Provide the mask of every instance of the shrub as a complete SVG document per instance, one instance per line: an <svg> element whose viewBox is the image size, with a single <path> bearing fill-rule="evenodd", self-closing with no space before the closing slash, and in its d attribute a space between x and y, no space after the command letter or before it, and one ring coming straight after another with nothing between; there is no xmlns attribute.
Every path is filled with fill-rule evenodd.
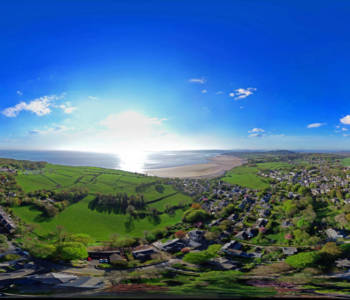
<svg viewBox="0 0 350 300"><path fill-rule="evenodd" d="M81 243L77 242L63 242L57 249L57 255L60 259L67 260L85 259L88 257L88 253L85 245Z"/></svg>
<svg viewBox="0 0 350 300"><path fill-rule="evenodd" d="M209 217L208 213L205 211L201 209L190 209L184 212L183 220L184 222L193 223L207 220Z"/></svg>
<svg viewBox="0 0 350 300"><path fill-rule="evenodd" d="M207 262L212 258L214 257L214 256L206 251L203 251L199 252L192 252L185 255L183 259L186 262L194 264L203 264Z"/></svg>
<svg viewBox="0 0 350 300"><path fill-rule="evenodd" d="M314 266L321 257L320 253L316 251L311 251L313 252L304 252L293 255L288 257L285 261L288 264L294 268L301 269Z"/></svg>
<svg viewBox="0 0 350 300"><path fill-rule="evenodd" d="M287 272L293 269L292 268L292 267L286 263L284 262L276 262L278 263L274 263L266 265L262 265L258 266L250 272L254 275L260 275L262 276L270 274L278 274Z"/></svg>
<svg viewBox="0 0 350 300"><path fill-rule="evenodd" d="M201 205L198 203L192 203L191 208L195 210L201 209Z"/></svg>
<svg viewBox="0 0 350 300"><path fill-rule="evenodd" d="M228 217L228 216L236 211L234 204L230 204L226 206L222 211L221 216L224 217Z"/></svg>
<svg viewBox="0 0 350 300"><path fill-rule="evenodd" d="M175 234L174 234L176 238L182 239L183 238L186 236L186 232L182 230L177 231Z"/></svg>
<svg viewBox="0 0 350 300"><path fill-rule="evenodd" d="M111 265L106 263L102 263L100 264L96 267L103 269L107 269L111 268Z"/></svg>
<svg viewBox="0 0 350 300"><path fill-rule="evenodd" d="M128 266L128 262L119 255L117 254L113 254L110 258L110 264L114 266L115 267L119 267L124 268Z"/></svg>
<svg viewBox="0 0 350 300"><path fill-rule="evenodd" d="M56 252L56 248L54 245L48 244L47 244L40 243L36 244L30 246L32 247L28 248L29 253L35 257L39 258L44 259L51 257Z"/></svg>
<svg viewBox="0 0 350 300"><path fill-rule="evenodd" d="M7 254L5 255L0 258L0 262L11 261L16 260L20 258L20 256L16 254Z"/></svg>
<svg viewBox="0 0 350 300"><path fill-rule="evenodd" d="M183 259L184 261L195 264L203 264L207 262L212 258L214 258L217 254L221 247L221 245L215 244L216 245L212 245L206 250L198 252L191 252L185 255Z"/></svg>
<svg viewBox="0 0 350 300"><path fill-rule="evenodd" d="M327 242L320 251L323 253L324 253L335 258L341 255L342 251L340 247L335 244L337 243L333 242Z"/></svg>
<svg viewBox="0 0 350 300"><path fill-rule="evenodd" d="M84 244L86 246L94 241L93 240L88 234L79 233L81 234L73 234L69 236L68 240L72 242L78 242Z"/></svg>

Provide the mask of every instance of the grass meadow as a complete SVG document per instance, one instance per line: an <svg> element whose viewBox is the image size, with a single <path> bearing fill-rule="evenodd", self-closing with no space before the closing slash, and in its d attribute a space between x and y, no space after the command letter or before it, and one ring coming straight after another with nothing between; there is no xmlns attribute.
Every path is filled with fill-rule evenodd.
<svg viewBox="0 0 350 300"><path fill-rule="evenodd" d="M289 165L287 163L279 162L270 162L266 163L259 163L254 166L244 165L233 169L227 172L222 179L224 181L231 184L235 184L246 187L254 189L263 189L269 187L269 183L266 179L256 174L260 171L258 170L276 169L284 167Z"/></svg>
<svg viewBox="0 0 350 300"><path fill-rule="evenodd" d="M68 232L77 233L86 233L100 241L109 239L111 235L116 233L122 236L132 236L137 237L142 236L144 232L157 228L161 228L175 224L181 221L183 210L178 208L174 215L161 214L157 220L147 217L143 219L131 219L126 215L95 211L88 208L89 203L96 193L127 193L128 195L137 194L136 188L141 185L146 184L140 193L144 195L146 202L150 202L147 206L156 208L162 213L167 205L173 206L183 203L192 203L191 197L177 192L172 186L159 182L159 178L146 176L122 171L89 167L74 167L48 164L41 172L23 172L17 175L17 183L27 192L43 189L52 190L64 190L75 187L86 187L89 191L89 196L77 203L70 206L53 218L44 218L41 212L30 206L19 206L12 209L14 214L29 224L34 224L35 232L40 235L45 235L55 230L58 225L63 226ZM155 189L156 184L162 184L164 189L161 193Z"/></svg>

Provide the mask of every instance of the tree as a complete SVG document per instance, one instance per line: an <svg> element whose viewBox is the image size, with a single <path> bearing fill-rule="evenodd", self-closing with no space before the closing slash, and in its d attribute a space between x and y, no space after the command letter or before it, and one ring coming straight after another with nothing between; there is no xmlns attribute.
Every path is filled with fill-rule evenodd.
<svg viewBox="0 0 350 300"><path fill-rule="evenodd" d="M180 231L175 232L175 234L174 234L176 238L182 239L183 238L186 236L186 232L182 230L178 230Z"/></svg>
<svg viewBox="0 0 350 300"><path fill-rule="evenodd" d="M311 267L317 264L317 262L321 257L321 256L317 251L313 251L311 252L304 252L293 255L288 257L285 261L287 264L297 269L303 269L307 267Z"/></svg>
<svg viewBox="0 0 350 300"><path fill-rule="evenodd" d="M212 258L215 256L210 253L209 253L206 251L202 251L200 252L191 252L185 255L183 259L186 262L194 264L203 264L207 262Z"/></svg>
<svg viewBox="0 0 350 300"><path fill-rule="evenodd" d="M294 240L294 244L299 245L308 245L309 243L309 241L310 235L306 232L302 230L298 229L297 229L293 231Z"/></svg>
<svg viewBox="0 0 350 300"><path fill-rule="evenodd" d="M293 216L296 213L297 209L296 203L295 205L292 200L288 200L283 203L283 207L285 214L289 217Z"/></svg>
<svg viewBox="0 0 350 300"><path fill-rule="evenodd" d="M54 245L41 243L36 243L32 244L27 249L30 253L30 254L37 258L45 259L51 257L55 253L56 249L56 248Z"/></svg>
<svg viewBox="0 0 350 300"><path fill-rule="evenodd" d="M88 234L79 233L81 234L73 234L68 237L68 241L74 242L78 242L84 244L86 246L94 241L93 240Z"/></svg>
<svg viewBox="0 0 350 300"><path fill-rule="evenodd" d="M202 251L198 252L191 252L185 255L183 259L184 261L195 264L203 264L207 262L212 258L216 257L217 256L217 252L220 250L221 246L222 245L216 244L209 246L207 250Z"/></svg>
<svg viewBox="0 0 350 300"><path fill-rule="evenodd" d="M339 227L343 229L348 223L348 219L347 221L345 214L343 213L340 214L334 217L334 219L339 225Z"/></svg>
<svg viewBox="0 0 350 300"><path fill-rule="evenodd" d="M327 242L320 251L322 253L324 253L331 257L335 258L341 255L342 253L342 251L340 247L335 244L337 243L333 242Z"/></svg>
<svg viewBox="0 0 350 300"><path fill-rule="evenodd" d="M57 248L57 253L58 257L62 259L67 261L79 259L85 259L88 257L88 253L86 247L86 246L81 243L77 242L63 242L62 245Z"/></svg>
<svg viewBox="0 0 350 300"><path fill-rule="evenodd" d="M201 205L198 203L192 203L191 208L196 210L201 209Z"/></svg>
<svg viewBox="0 0 350 300"><path fill-rule="evenodd" d="M207 220L209 217L208 213L205 211L201 209L190 209L186 211L183 216L183 220L184 222L193 223Z"/></svg>
<svg viewBox="0 0 350 300"><path fill-rule="evenodd" d="M112 254L110 258L110 262L113 266L118 267L124 268L128 266L128 262L123 258L119 255L117 254Z"/></svg>

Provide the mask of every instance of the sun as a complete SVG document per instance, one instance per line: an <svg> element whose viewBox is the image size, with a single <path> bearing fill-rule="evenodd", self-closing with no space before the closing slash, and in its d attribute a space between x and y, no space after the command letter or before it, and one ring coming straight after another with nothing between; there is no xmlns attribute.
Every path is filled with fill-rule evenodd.
<svg viewBox="0 0 350 300"><path fill-rule="evenodd" d="M145 171L145 164L147 160L149 154L146 151L133 148L127 148L123 149L118 150L116 154L120 160L120 169L127 171L133 172L142 173Z"/></svg>

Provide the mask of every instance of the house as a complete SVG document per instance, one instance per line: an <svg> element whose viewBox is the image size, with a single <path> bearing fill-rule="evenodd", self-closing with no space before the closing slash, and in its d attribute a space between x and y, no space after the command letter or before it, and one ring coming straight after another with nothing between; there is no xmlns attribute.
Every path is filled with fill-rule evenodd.
<svg viewBox="0 0 350 300"><path fill-rule="evenodd" d="M215 226L219 225L222 220L222 218L218 218L220 219L214 220L209 224L209 227Z"/></svg>
<svg viewBox="0 0 350 300"><path fill-rule="evenodd" d="M217 269L222 270L234 270L238 268L239 263L228 259L223 257L217 257L219 258L214 258L209 261L208 263L216 267Z"/></svg>
<svg viewBox="0 0 350 300"><path fill-rule="evenodd" d="M281 248L284 255L292 255L298 252L297 248L293 247L283 247Z"/></svg>
<svg viewBox="0 0 350 300"><path fill-rule="evenodd" d="M252 258L261 258L262 257L262 253L260 252L250 252L252 253L248 253L247 255Z"/></svg>
<svg viewBox="0 0 350 300"><path fill-rule="evenodd" d="M350 268L350 260L348 259L339 259L337 260L336 261L336 266L339 268Z"/></svg>
<svg viewBox="0 0 350 300"><path fill-rule="evenodd" d="M118 254L114 254L110 256L109 259L110 263L114 264L121 263L125 263L127 262L125 258Z"/></svg>
<svg viewBox="0 0 350 300"><path fill-rule="evenodd" d="M249 228L245 230L246 234L249 239L252 238L258 234L258 230L255 228Z"/></svg>
<svg viewBox="0 0 350 300"><path fill-rule="evenodd" d="M164 243L158 242L153 243L154 246L159 249L167 252L174 253L179 251L185 247L187 247L186 246L185 242L177 238L177 239L170 240Z"/></svg>
<svg viewBox="0 0 350 300"><path fill-rule="evenodd" d="M259 218L257 221L255 226L259 228L260 227L264 227L268 222L268 220L263 218Z"/></svg>
<svg viewBox="0 0 350 300"><path fill-rule="evenodd" d="M189 231L187 234L188 239L189 239L196 242L201 242L204 238L205 231L199 230L191 230L193 231Z"/></svg>
<svg viewBox="0 0 350 300"><path fill-rule="evenodd" d="M70 288L89 289L104 288L104 283L102 279L97 277L88 277L84 276L82 277L74 275L63 273L57 273L51 272L53 273L49 273L37 275L32 275L27 277L27 282L34 284L46 285L58 287L63 288Z"/></svg>
<svg viewBox="0 0 350 300"><path fill-rule="evenodd" d="M344 238L346 236L343 233L332 228L330 228L325 231L325 232L328 238L328 240L333 241L335 241L340 238Z"/></svg>
<svg viewBox="0 0 350 300"><path fill-rule="evenodd" d="M288 220L286 220L282 222L281 227L283 228L287 228L291 226L292 225L294 225Z"/></svg>
<svg viewBox="0 0 350 300"><path fill-rule="evenodd" d="M268 209L264 209L260 211L259 214L260 217L266 217L270 215L270 210Z"/></svg>
<svg viewBox="0 0 350 300"><path fill-rule="evenodd" d="M84 277L79 277L76 279L66 283L60 284L60 287L72 288L83 289L100 289L104 287L104 285L103 278L95 277L90 277L82 276Z"/></svg>
<svg viewBox="0 0 350 300"><path fill-rule="evenodd" d="M28 279L35 282L46 285L58 285L72 281L77 279L78 277L79 276L69 274L50 272L52 273L47 273L38 275L34 275L28 276Z"/></svg>
<svg viewBox="0 0 350 300"><path fill-rule="evenodd" d="M16 228L16 226L8 214L0 207L0 226L5 232L12 233Z"/></svg>
<svg viewBox="0 0 350 300"><path fill-rule="evenodd" d="M234 236L234 237L241 240L246 240L248 237L245 231L243 230L239 232Z"/></svg>
<svg viewBox="0 0 350 300"><path fill-rule="evenodd" d="M113 255L119 255L121 254L119 250L101 250L94 248L93 247L90 251L88 248L88 256L93 259L108 259Z"/></svg>
<svg viewBox="0 0 350 300"><path fill-rule="evenodd" d="M132 251L132 254L135 259L139 260L144 261L150 258L152 254L156 253L155 249L151 247L147 247L147 248Z"/></svg>
<svg viewBox="0 0 350 300"><path fill-rule="evenodd" d="M223 245L223 248L222 246L221 251L225 252L225 251L234 249L235 250L240 250L242 247L241 243L237 242L239 241L233 240Z"/></svg>
<svg viewBox="0 0 350 300"><path fill-rule="evenodd" d="M245 252L241 250L231 249L224 251L225 254L231 256L235 256L245 258L250 258L251 256Z"/></svg>
<svg viewBox="0 0 350 300"><path fill-rule="evenodd" d="M231 214L228 218L227 216L227 220L233 221L237 219L237 215L235 214Z"/></svg>

